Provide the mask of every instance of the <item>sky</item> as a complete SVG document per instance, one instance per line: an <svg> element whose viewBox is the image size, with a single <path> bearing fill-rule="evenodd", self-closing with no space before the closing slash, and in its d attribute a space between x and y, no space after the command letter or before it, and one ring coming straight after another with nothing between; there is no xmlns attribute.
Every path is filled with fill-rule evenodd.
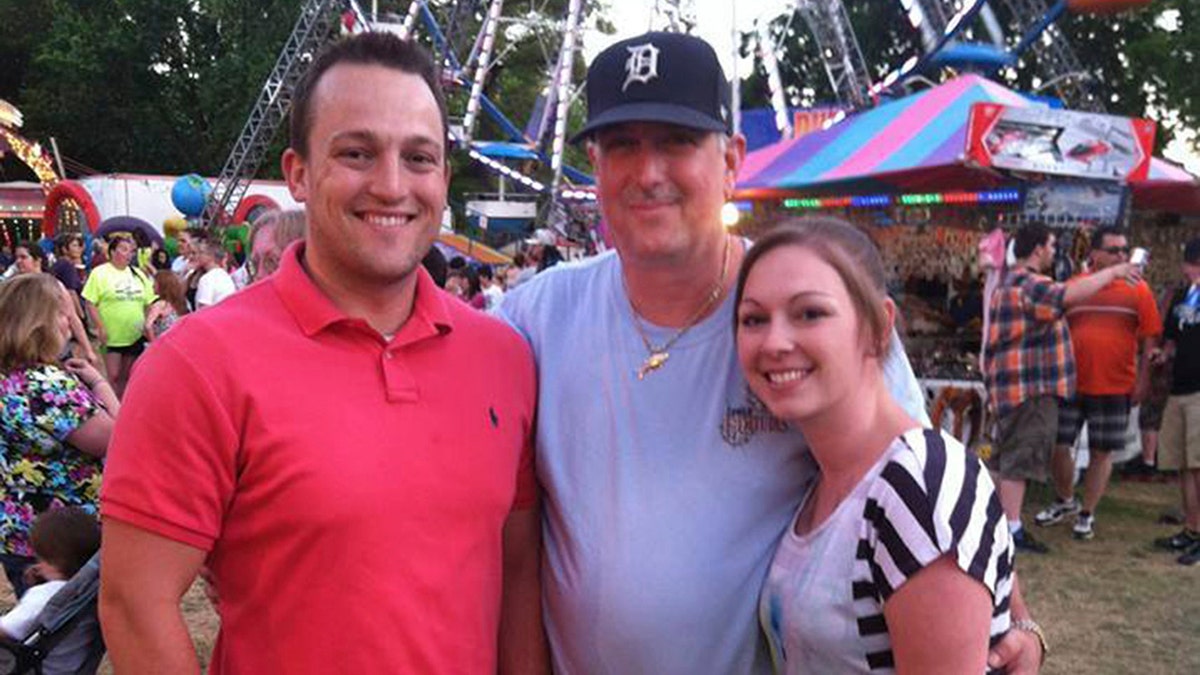
<svg viewBox="0 0 1200 675"><path fill-rule="evenodd" d="M722 62L723 67L729 76L733 63L733 44L732 27L735 21L741 31L752 31L756 17L768 21L782 13L793 3L788 0L693 0L697 18L697 26L694 32L712 44ZM615 36L595 35L585 38L585 50L590 56L600 50L610 42L640 34L652 28L662 28L662 23L651 25L655 0L608 0L612 8L608 16L620 19L614 21L618 31Z"/></svg>
<svg viewBox="0 0 1200 675"><path fill-rule="evenodd" d="M784 12L793 4L792 0L693 0L697 16L697 26L694 32L709 41L717 52L727 75L733 75L733 39L731 27L735 25L742 31L752 30L756 18L766 22ZM617 28L616 36L593 34L585 36L584 47L588 60L611 42L640 34L652 28L661 28L662 24L651 25L655 0L608 0L612 8L609 14ZM1177 138L1163 153L1166 158L1184 165L1193 175L1200 176L1200 158L1185 140ZM752 65L747 61L737 65L743 77ZM1197 134L1193 133L1190 138L1195 139Z"/></svg>

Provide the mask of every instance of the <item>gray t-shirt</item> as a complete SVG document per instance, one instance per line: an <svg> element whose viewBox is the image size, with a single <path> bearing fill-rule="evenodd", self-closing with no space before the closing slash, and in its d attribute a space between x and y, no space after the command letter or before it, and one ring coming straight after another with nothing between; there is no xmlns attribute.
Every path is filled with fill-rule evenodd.
<svg viewBox="0 0 1200 675"><path fill-rule="evenodd" d="M621 279L619 258L611 252L579 262L559 265L506 294L499 314L528 338L539 366L539 391L536 465L543 490L545 562L543 573L544 606L556 673L690 675L697 673L768 673L771 663L755 618L759 592L775 547L816 468L799 434L790 430L751 395L738 366L732 331L732 296L672 346L668 362L641 381L635 376L648 354L636 329ZM901 350L894 350L887 380L910 412L924 419L922 395ZM662 345L677 331L646 324L650 341Z"/></svg>
<svg viewBox="0 0 1200 675"><path fill-rule="evenodd" d="M961 570L985 586L994 601L990 631L992 645L1009 630L1012 557L1011 540L995 488L981 462L943 430L914 429L896 439L831 515L804 535L797 535L791 525L781 540L764 585L759 612L779 673L894 673L892 645L883 612L884 604L915 573L947 554Z"/></svg>

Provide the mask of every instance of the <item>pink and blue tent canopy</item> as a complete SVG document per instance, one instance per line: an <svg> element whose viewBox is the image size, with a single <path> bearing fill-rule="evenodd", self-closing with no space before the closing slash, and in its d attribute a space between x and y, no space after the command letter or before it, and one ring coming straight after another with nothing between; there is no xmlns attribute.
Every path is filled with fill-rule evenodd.
<svg viewBox="0 0 1200 675"><path fill-rule="evenodd" d="M983 101L1021 107L1035 105L1032 100L978 75L965 75L933 88L854 114L829 128L768 146L749 154L739 174L737 197L741 199L777 198L782 196L909 191L970 190L1013 184L1014 180L996 171L971 165L966 158L967 123L972 105ZM1190 174L1162 160L1153 160L1148 180L1133 184L1135 205L1141 208L1164 208L1200 212L1200 185Z"/></svg>

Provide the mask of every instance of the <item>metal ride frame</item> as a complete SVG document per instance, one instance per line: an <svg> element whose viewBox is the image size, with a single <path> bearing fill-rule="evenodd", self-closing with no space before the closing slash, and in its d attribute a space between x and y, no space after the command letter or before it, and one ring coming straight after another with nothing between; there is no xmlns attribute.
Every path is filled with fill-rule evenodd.
<svg viewBox="0 0 1200 675"><path fill-rule="evenodd" d="M839 103L852 110L867 107L881 94L920 69L976 16L982 13L986 27L996 41L1003 39L998 25L985 0L899 0L914 29L921 35L923 56L910 59L877 83L873 84L842 0L795 0L794 9L802 16L812 33L828 77ZM1070 44L1054 23L1066 10L1066 0L1057 0L1052 7L1044 0L1002 0L1014 20L1033 19L1028 25L1017 25L1022 37L1009 51L1016 56L1031 47L1038 58L1039 75L1069 107L1094 112L1105 112L1105 106ZM772 41L765 28L758 31L759 47L767 77L778 128L787 136L791 131Z"/></svg>
<svg viewBox="0 0 1200 675"><path fill-rule="evenodd" d="M290 111L294 89L317 50L327 42L339 19L334 9L343 8L353 12L360 25L365 25L365 17L355 0L308 0L301 9L300 15L260 93L256 102L217 179L200 221L206 226L211 226L231 215L245 193L262 162L276 132Z"/></svg>
<svg viewBox="0 0 1200 675"><path fill-rule="evenodd" d="M491 64L496 32L502 17L503 0L491 0L467 64L475 67L463 123L451 129L451 137L466 149L470 157L495 173L514 179L525 189L550 195L552 207L561 198L590 199L593 195L564 185L564 179L577 183L589 183L591 177L563 163L567 110L573 98L571 72L582 26L583 0L570 0L564 35L564 46L551 74L551 99L536 138L528 139L482 91ZM200 222L208 227L229 219L263 161L275 134L290 112L294 89L318 50L331 39L339 23L339 11L351 13L355 30L385 30L405 39L414 33L419 18L448 70L447 80L464 85L466 68L458 62L454 51L425 0L413 0L400 25L369 22L356 0L307 0L216 181ZM541 160L551 167L554 181L548 186L484 156L471 147L475 124L481 111L495 122L511 142L530 143ZM541 143L551 115L555 121L551 156L536 149Z"/></svg>

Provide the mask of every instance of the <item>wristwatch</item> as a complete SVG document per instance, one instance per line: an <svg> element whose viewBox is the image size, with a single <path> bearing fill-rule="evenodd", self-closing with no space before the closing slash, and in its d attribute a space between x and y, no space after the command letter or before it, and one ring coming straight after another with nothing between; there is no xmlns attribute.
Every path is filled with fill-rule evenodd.
<svg viewBox="0 0 1200 675"><path fill-rule="evenodd" d="M1045 634L1040 625L1031 619L1020 619L1011 621L1011 628L1031 633L1037 638L1042 650L1041 663L1044 664L1049 651L1048 645Z"/></svg>

